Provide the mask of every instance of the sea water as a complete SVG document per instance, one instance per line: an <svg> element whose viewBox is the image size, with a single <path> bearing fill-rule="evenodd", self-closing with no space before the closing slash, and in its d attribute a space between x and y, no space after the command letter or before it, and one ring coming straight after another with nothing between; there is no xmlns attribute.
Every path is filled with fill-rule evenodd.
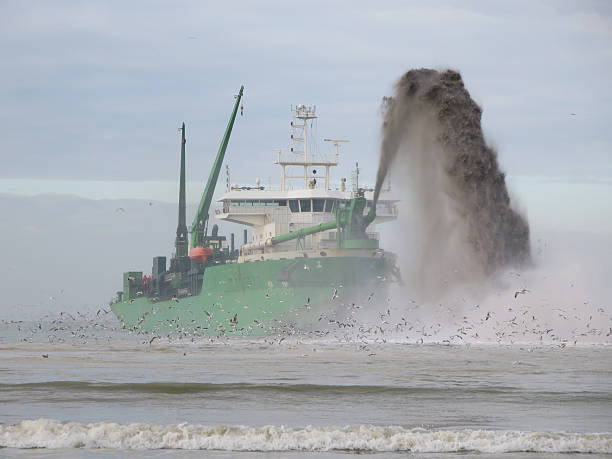
<svg viewBox="0 0 612 459"><path fill-rule="evenodd" d="M205 450L208 457L343 457L364 452L379 457L455 457L473 454L490 457L573 457L588 453L594 458L612 454L612 348L605 345L466 344L456 345L372 341L368 343L310 336L210 338L206 337L156 338L129 334L108 320L106 325L59 327L54 323L2 323L0 361L0 456L81 458L116 457L201 457Z"/></svg>

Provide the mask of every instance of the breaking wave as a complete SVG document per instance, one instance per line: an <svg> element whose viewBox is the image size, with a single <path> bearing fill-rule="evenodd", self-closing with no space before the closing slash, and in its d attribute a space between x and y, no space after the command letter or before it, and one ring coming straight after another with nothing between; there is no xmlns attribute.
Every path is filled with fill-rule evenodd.
<svg viewBox="0 0 612 459"><path fill-rule="evenodd" d="M113 423L91 423L63 422L47 419L25 420L15 425L0 425L0 446L15 448L96 448L119 449L170 449L248 451L317 451L410 452L459 452L472 451L486 453L521 452L572 453L612 453L612 433L554 433L486 430L442 430L408 429L397 426L293 427L272 426L256 427L219 425L213 426L190 424L161 425L140 423L123 424Z"/></svg>

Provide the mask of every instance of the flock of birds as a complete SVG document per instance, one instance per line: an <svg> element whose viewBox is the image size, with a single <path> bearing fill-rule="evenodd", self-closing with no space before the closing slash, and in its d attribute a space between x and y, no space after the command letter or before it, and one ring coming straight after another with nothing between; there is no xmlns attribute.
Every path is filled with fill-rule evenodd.
<svg viewBox="0 0 612 459"><path fill-rule="evenodd" d="M419 303L413 299L404 300L403 305L394 305L390 299L374 302L374 293L365 296L362 303L343 303L342 286L330 287L330 307L316 310L309 297L304 305L290 311L280 318L262 308L260 317L254 317L251 312L244 319L235 309L226 311L220 302L207 310L193 311L188 320L184 310L173 318L162 320L148 332L141 326L146 319L151 320L156 311L146 312L131 329L119 322L109 309L102 307L90 312L60 312L58 316L47 315L37 322L18 320L0 320L0 325L12 327L18 332L18 339L23 342L74 343L84 344L104 342L109 343L126 338L126 334L138 336L138 342L149 347L156 342L197 342L203 340L213 343L231 344L234 337L260 335L257 339L268 346L315 340L330 342L355 343L359 350L374 356L370 346L374 344L395 343L453 345L476 343L551 345L561 348L584 343L612 344L612 316L602 307L594 307L585 301L581 306L557 307L527 301L531 291L524 287L502 302L505 306L490 307L478 304L471 304L463 297L451 303ZM183 299L175 298L170 308L189 308ZM50 354L46 353L41 356L47 359Z"/></svg>

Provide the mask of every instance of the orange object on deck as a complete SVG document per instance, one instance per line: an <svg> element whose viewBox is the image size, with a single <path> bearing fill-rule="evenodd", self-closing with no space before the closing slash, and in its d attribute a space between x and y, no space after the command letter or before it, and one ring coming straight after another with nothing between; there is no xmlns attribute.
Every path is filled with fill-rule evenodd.
<svg viewBox="0 0 612 459"><path fill-rule="evenodd" d="M189 253L189 256L192 260L200 262L205 262L212 254L212 249L209 247L204 247L198 246L191 249Z"/></svg>

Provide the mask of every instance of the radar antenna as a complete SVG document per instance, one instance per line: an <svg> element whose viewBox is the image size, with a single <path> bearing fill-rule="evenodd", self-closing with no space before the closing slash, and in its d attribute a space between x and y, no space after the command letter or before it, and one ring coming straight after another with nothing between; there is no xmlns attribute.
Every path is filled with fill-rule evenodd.
<svg viewBox="0 0 612 459"><path fill-rule="evenodd" d="M342 139L333 139L325 138L324 141L328 142L332 142L333 146L335 147L336 153L336 159L338 158L339 152L339 144L345 142L350 142L350 140Z"/></svg>

